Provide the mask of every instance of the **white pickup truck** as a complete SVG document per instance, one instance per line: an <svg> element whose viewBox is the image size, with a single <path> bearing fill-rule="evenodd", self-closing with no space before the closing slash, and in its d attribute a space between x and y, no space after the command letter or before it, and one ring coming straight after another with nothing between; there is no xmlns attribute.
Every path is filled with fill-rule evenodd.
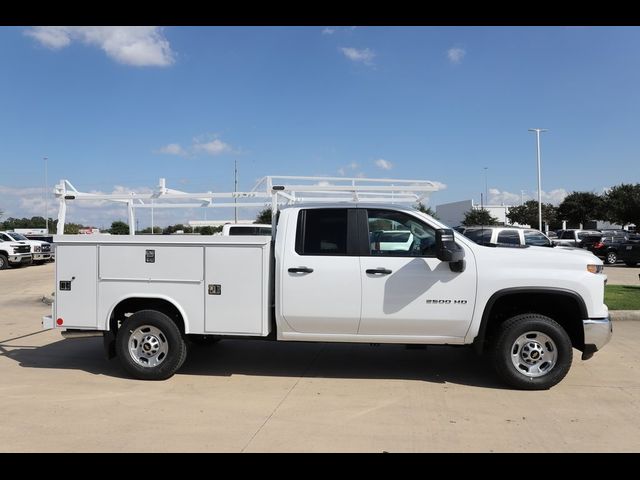
<svg viewBox="0 0 640 480"><path fill-rule="evenodd" d="M51 260L51 244L45 241L33 240L28 238L22 234L14 231L0 231L0 239L9 242L20 242L29 245L32 257L33 263L37 264L41 264L47 261Z"/></svg>
<svg viewBox="0 0 640 480"><path fill-rule="evenodd" d="M173 375L185 361L188 341L202 342L230 338L258 338L281 341L472 345L478 353L489 353L498 374L507 384L520 389L548 389L562 380L572 364L572 348L582 351L582 359L588 359L608 342L613 331L607 307L603 302L605 280L601 261L589 252L532 247L504 248L478 245L429 216L408 207L375 203L294 205L280 210L274 236L144 236L56 235L57 252L55 300L52 316L43 317L43 328L59 328L65 337L102 335L109 357L117 356L128 373L139 379L165 379ZM391 231L410 232L411 242L396 241L393 249L382 248L379 235L390 236Z"/></svg>

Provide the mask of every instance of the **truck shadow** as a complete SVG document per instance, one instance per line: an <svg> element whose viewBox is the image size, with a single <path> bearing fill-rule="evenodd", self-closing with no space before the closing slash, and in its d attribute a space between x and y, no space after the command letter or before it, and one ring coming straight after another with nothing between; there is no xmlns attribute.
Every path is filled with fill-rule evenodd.
<svg viewBox="0 0 640 480"><path fill-rule="evenodd" d="M408 349L403 345L382 345L374 347L367 344L284 343L263 341L226 340L208 347L191 346L185 363L176 375L228 376L234 375L321 378L412 380L443 384L447 383L498 389L509 388L500 382L486 357L478 357L470 348L455 348L440 346L429 346L424 349ZM17 362L24 368L69 369L126 379L130 378L122 369L117 359L109 361L104 357L101 338L87 338L60 341L43 346L35 347L22 346L8 347L0 354Z"/></svg>

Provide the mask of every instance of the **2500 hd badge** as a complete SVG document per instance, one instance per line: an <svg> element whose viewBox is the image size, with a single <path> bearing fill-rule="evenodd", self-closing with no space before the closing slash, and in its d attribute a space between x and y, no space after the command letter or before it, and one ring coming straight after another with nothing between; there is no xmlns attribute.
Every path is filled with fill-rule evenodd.
<svg viewBox="0 0 640 480"><path fill-rule="evenodd" d="M467 300L461 300L441 299L426 299L426 303L429 304L467 304Z"/></svg>

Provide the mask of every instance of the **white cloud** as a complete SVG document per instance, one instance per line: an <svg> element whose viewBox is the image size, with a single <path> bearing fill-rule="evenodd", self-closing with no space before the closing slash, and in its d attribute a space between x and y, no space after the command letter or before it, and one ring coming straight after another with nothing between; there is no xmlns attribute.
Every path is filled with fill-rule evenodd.
<svg viewBox="0 0 640 480"><path fill-rule="evenodd" d="M447 54L449 61L453 64L458 64L462 61L466 54L466 52L463 48L454 47L447 50Z"/></svg>
<svg viewBox="0 0 640 480"><path fill-rule="evenodd" d="M554 205L560 204L569 193L566 189L561 188L559 189L555 189L549 192L542 191L542 201L547 203L551 203Z"/></svg>
<svg viewBox="0 0 640 480"><path fill-rule="evenodd" d="M160 27L139 26L81 27L60 26L56 27L32 27L24 33L33 38L43 45L54 50L66 47L75 41L101 48L108 56L119 63L136 66L168 66L173 64L175 55L168 41L164 36Z"/></svg>
<svg viewBox="0 0 640 480"><path fill-rule="evenodd" d="M62 27L33 27L25 32L25 34L35 39L43 45L54 50L63 48L67 46L71 43L71 37L67 30Z"/></svg>
<svg viewBox="0 0 640 480"><path fill-rule="evenodd" d="M335 33L335 29L327 27L322 30L322 34L325 35L333 35L331 34Z"/></svg>
<svg viewBox="0 0 640 480"><path fill-rule="evenodd" d="M501 191L495 188L490 188L488 192L489 194L488 204L493 204L520 205L522 200L526 201L531 200L537 200L537 191L516 193L505 191ZM559 188L548 192L542 191L541 196L543 203L550 203L554 205L559 205L569 193L565 188Z"/></svg>
<svg viewBox="0 0 640 480"><path fill-rule="evenodd" d="M186 156L187 152L180 145L176 143L171 143L164 146L157 150L157 153L166 154L171 155Z"/></svg>
<svg viewBox="0 0 640 480"><path fill-rule="evenodd" d="M341 176L345 176L348 170L356 170L359 166L359 164L354 161L354 162L349 163L348 165L342 166L338 168L337 173Z"/></svg>
<svg viewBox="0 0 640 480"><path fill-rule="evenodd" d="M380 168L384 170L391 170L393 167L393 163L387 160L381 158L374 161L375 165Z"/></svg>
<svg viewBox="0 0 640 480"><path fill-rule="evenodd" d="M356 62L360 62L366 65L373 65L373 60L376 56L375 52L368 48L362 49L358 49L350 47L343 47L339 50L350 60Z"/></svg>
<svg viewBox="0 0 640 480"><path fill-rule="evenodd" d="M194 151L199 152L203 152L213 156L220 155L226 153L232 153L233 151L232 147L228 144L218 139L215 139L211 141L206 143L200 143L200 141L196 140L193 146Z"/></svg>

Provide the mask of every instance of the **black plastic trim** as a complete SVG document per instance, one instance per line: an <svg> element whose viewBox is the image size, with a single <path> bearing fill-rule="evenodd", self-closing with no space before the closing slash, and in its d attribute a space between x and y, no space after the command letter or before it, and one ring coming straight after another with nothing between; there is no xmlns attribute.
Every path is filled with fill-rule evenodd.
<svg viewBox="0 0 640 480"><path fill-rule="evenodd" d="M474 340L473 345L477 353L482 353L484 346L487 326L492 309L496 301L501 298L512 294L533 293L537 294L546 293L556 295L562 295L574 299L578 305L582 319L588 318L587 308L581 296L574 291L560 288L548 287L514 287L500 290L492 295L486 303L483 313L480 327L477 335Z"/></svg>

